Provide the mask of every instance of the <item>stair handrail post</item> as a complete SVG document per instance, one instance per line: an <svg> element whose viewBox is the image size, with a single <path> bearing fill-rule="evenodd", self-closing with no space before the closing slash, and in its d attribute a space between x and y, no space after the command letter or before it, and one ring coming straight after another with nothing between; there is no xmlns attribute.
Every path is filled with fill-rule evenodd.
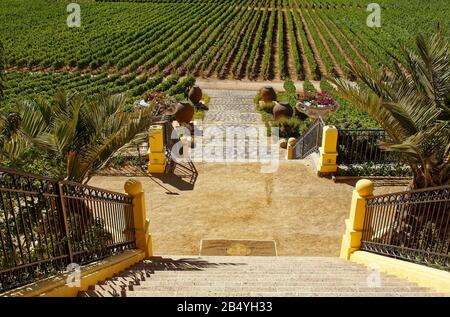
<svg viewBox="0 0 450 317"><path fill-rule="evenodd" d="M345 220L345 232L342 238L342 241L340 254L340 258L348 260L352 253L360 249L365 217L366 211L366 200L373 196L374 186L373 182L367 179L362 179L357 182L353 191L350 211L349 218Z"/></svg>
<svg viewBox="0 0 450 317"><path fill-rule="evenodd" d="M132 203L135 235L135 239L136 247L141 250L145 252L146 257L149 257L153 255L152 244L152 238L151 233L149 228L150 224L149 218L147 218L147 214L145 204L145 194L142 187L142 183L135 179L130 179L125 182L124 188L126 193L132 197Z"/></svg>
<svg viewBox="0 0 450 317"><path fill-rule="evenodd" d="M56 189L59 202L59 205L61 213L61 222L62 231L64 239L66 239L66 248L69 262L68 264L74 263L74 260L72 244L69 225L68 221L68 217L66 209L66 202L64 196L63 185L62 183L58 181Z"/></svg>
<svg viewBox="0 0 450 317"><path fill-rule="evenodd" d="M329 125L323 126L322 135L322 142L319 148L319 162L317 172L320 175L333 173L337 171L337 160L338 152L337 154L338 138L338 130L335 126Z"/></svg>

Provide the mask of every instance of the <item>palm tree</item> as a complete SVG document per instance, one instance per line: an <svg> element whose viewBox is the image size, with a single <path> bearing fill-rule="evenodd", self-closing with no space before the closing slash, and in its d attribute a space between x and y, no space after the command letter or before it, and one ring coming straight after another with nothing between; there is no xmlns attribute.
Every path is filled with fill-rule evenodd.
<svg viewBox="0 0 450 317"><path fill-rule="evenodd" d="M145 139L145 130L150 126L154 119L152 107L140 108L131 108L124 95L100 95L92 97L87 97L76 93L70 94L63 92L58 92L50 102L41 98L31 101L21 102L18 106L18 112L20 116L20 126L3 147L3 155L11 159L19 158L29 146L34 147L63 162L66 169L66 179L80 182L84 182L88 180L92 172L102 167L119 151L132 142L138 142Z"/></svg>
<svg viewBox="0 0 450 317"><path fill-rule="evenodd" d="M402 159L410 166L413 173L413 179L412 188L422 188L447 184L450 180L450 53L448 40L441 32L429 37L420 34L416 40L417 51L402 48L405 62L394 61L392 67L380 70L367 66L361 66L351 67L351 71L357 75L362 84L356 84L344 79L331 79L337 87L337 94L341 97L367 113L376 120L389 136L389 140L380 145L382 149L401 153Z"/></svg>

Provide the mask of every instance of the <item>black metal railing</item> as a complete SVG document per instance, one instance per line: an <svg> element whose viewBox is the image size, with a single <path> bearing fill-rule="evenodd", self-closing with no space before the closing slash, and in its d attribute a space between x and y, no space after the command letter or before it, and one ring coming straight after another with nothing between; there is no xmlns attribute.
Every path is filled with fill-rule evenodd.
<svg viewBox="0 0 450 317"><path fill-rule="evenodd" d="M135 246L132 201L130 196L71 182L62 182L49 178L0 167L0 291L5 291L66 270L67 266L72 263L83 265Z"/></svg>
<svg viewBox="0 0 450 317"><path fill-rule="evenodd" d="M322 136L324 124L322 118L318 118L299 139L293 147L294 159L302 159L319 150L322 142Z"/></svg>
<svg viewBox="0 0 450 317"><path fill-rule="evenodd" d="M366 204L366 211L363 229L361 250L367 251L445 270L450 270L449 254L450 234L450 185L445 186L376 196L368 198Z"/></svg>
<svg viewBox="0 0 450 317"><path fill-rule="evenodd" d="M342 165L361 164L369 162L376 164L384 164L397 163L401 160L399 154L394 152L382 151L379 146L380 142L385 141L387 137L385 130L375 129L339 129L338 134L338 152L337 163Z"/></svg>
<svg viewBox="0 0 450 317"><path fill-rule="evenodd" d="M163 130L164 144L165 154L166 158L169 165L172 161L172 151L173 147L178 140L174 138L174 130L171 120L161 122L163 126Z"/></svg>

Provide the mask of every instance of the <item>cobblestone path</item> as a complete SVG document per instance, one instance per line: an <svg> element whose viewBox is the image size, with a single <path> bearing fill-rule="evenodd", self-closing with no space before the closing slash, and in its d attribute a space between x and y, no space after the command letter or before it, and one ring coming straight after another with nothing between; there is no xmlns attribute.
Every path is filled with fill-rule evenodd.
<svg viewBox="0 0 450 317"><path fill-rule="evenodd" d="M264 158L268 159L272 153L270 147L269 138L267 138L267 130L261 119L261 116L255 108L253 99L256 93L252 91L226 90L205 90L205 93L210 97L209 108L205 115L201 129L203 133L203 140L202 144L207 161L219 162L224 161L229 162L256 161ZM267 149L260 147L261 143L268 145Z"/></svg>
<svg viewBox="0 0 450 317"><path fill-rule="evenodd" d="M204 120L206 125L222 125L251 126L260 126L264 127L261 116L255 108L253 100L256 93L252 91L214 90L205 90L205 93L210 97L209 110L206 112Z"/></svg>

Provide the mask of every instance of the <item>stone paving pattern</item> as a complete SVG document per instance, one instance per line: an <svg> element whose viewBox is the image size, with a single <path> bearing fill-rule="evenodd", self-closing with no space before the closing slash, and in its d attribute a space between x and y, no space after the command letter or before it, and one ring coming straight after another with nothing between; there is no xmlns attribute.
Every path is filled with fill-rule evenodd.
<svg viewBox="0 0 450 317"><path fill-rule="evenodd" d="M204 133L203 147L208 146L208 152L216 156L215 161L223 161L219 158L224 158L243 161L257 161L257 158L263 156L269 159L273 150L268 148L265 153L258 151L259 143L259 137L263 136L269 147L270 145L270 138L267 138L267 130L261 119L261 115L255 108L253 100L255 93L254 91L224 90L212 90L208 89L204 91L210 98L209 109L205 115L202 128L209 130L209 133ZM234 134L232 140L227 136L227 132ZM223 147L223 151L218 152L213 149ZM228 142L233 145L223 146ZM222 138L216 137L222 134ZM274 145L275 150L279 149ZM242 131L246 131L247 135ZM253 138L250 142L251 137Z"/></svg>

